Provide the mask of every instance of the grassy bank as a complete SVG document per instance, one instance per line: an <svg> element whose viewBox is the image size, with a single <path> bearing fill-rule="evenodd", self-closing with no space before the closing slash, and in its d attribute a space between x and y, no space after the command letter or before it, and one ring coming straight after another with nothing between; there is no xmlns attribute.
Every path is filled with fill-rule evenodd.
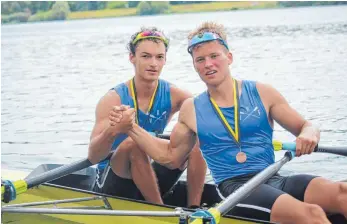
<svg viewBox="0 0 347 224"><path fill-rule="evenodd" d="M264 8L273 8L277 6L277 2L212 2L210 3L191 4L181 5L177 5L171 6L171 12L174 13L186 13L197 12L218 11L225 11L241 9L245 9Z"/></svg>
<svg viewBox="0 0 347 224"><path fill-rule="evenodd" d="M225 11L243 9L268 8L273 8L277 6L277 2L208 2L210 3L191 4L171 5L170 9L170 13L193 13L198 12L219 11ZM101 18L113 17L130 16L136 16L136 8L123 8L121 9L109 9L105 10L91 11L71 12L68 17L69 20L78 19Z"/></svg>
<svg viewBox="0 0 347 224"><path fill-rule="evenodd" d="M101 18L115 17L128 16L135 16L136 14L136 8L123 8L119 9L109 9L93 11L85 11L75 12L71 12L68 17L68 20L78 19L82 19Z"/></svg>

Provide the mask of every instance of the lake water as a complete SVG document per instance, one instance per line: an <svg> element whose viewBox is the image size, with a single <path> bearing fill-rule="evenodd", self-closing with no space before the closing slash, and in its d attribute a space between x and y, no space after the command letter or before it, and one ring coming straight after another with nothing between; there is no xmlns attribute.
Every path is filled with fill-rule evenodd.
<svg viewBox="0 0 347 224"><path fill-rule="evenodd" d="M136 32L141 26L159 26L171 39L171 44L168 54L168 60L161 77L195 94L205 91L205 87L193 69L191 59L186 50L188 32L203 21L210 20L223 23L227 29L229 37L228 41L234 55L234 62L231 67L233 75L238 78L255 80L271 84L283 94L292 106L306 118L321 126L321 144L335 146L347 146L346 134L347 130L347 6L335 6L333 7L319 7L261 10L252 10L190 14L69 21L11 25L2 26L1 33L1 167L8 169L32 170L41 163L67 163L86 157L90 133L94 123L94 114L95 106L102 95L115 85L133 77L133 68L128 59L126 44L132 33ZM325 154L311 154L313 155L296 158L283 168L282 173L286 174L307 173L324 176L333 180L347 179L347 158ZM276 125L275 138L291 142L295 138ZM166 130L170 131L177 118L177 115ZM284 154L280 152L275 154L278 160Z"/></svg>

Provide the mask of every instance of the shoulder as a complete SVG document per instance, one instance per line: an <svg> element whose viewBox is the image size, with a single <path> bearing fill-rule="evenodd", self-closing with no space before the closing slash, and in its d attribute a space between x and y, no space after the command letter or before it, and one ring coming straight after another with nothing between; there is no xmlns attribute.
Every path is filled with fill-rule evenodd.
<svg viewBox="0 0 347 224"><path fill-rule="evenodd" d="M286 101L285 99L277 89L273 86L272 85L259 82L256 82L256 86L260 97L263 102L264 103L269 106L271 107L272 106L279 103L285 103Z"/></svg>
<svg viewBox="0 0 347 224"><path fill-rule="evenodd" d="M174 111L176 111L180 110L182 105L184 101L192 97L193 95L188 91L178 87L175 85L171 83L170 84L170 91L172 102L171 101Z"/></svg>
<svg viewBox="0 0 347 224"><path fill-rule="evenodd" d="M183 101L182 105L181 110L189 110L194 108L194 99L195 98L191 97Z"/></svg>
<svg viewBox="0 0 347 224"><path fill-rule="evenodd" d="M269 94L277 94L275 95L279 94L278 90L270 84L268 84L256 81L256 83L254 80L257 89L260 95L261 94L265 95L269 95L272 96Z"/></svg>
<svg viewBox="0 0 347 224"><path fill-rule="evenodd" d="M170 83L170 93L174 96L175 96L181 100L183 101L193 96L192 95L189 91L188 91L178 87L175 85Z"/></svg>
<svg viewBox="0 0 347 224"><path fill-rule="evenodd" d="M110 90L103 96L102 96L97 104L96 109L96 116L103 116L107 111L107 115L110 110L111 110L113 106L116 106L121 104L121 100L119 95L118 94L115 90Z"/></svg>
<svg viewBox="0 0 347 224"><path fill-rule="evenodd" d="M258 91L268 92L268 91L272 92L270 91L275 91L275 89L272 85L265 83L264 83L257 81L251 81L254 82L256 87Z"/></svg>
<svg viewBox="0 0 347 224"><path fill-rule="evenodd" d="M196 124L195 111L194 102L194 98L192 97L187 99L182 103L182 105L179 114L179 121L186 124L189 128L195 131Z"/></svg>

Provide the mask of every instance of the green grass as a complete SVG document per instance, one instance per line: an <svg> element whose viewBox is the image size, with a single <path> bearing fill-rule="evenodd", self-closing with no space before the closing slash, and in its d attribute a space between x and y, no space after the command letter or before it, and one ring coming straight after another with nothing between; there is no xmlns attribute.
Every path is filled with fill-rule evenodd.
<svg viewBox="0 0 347 224"><path fill-rule="evenodd" d="M123 8L121 9L109 9L93 11L85 11L75 12L71 12L68 17L68 20L79 19L99 18L115 17L128 16L135 16L136 14L136 8Z"/></svg>
<svg viewBox="0 0 347 224"><path fill-rule="evenodd" d="M262 8L272 8L277 6L277 2L213 2L209 3L191 4L179 5L175 5L171 7L171 12L174 13L184 13L197 12L218 11L226 11L240 9Z"/></svg>
<svg viewBox="0 0 347 224"><path fill-rule="evenodd" d="M277 6L277 2L273 1L274 2L216 2L193 4L171 5L169 14L174 13L193 13L198 12L219 11L225 11L241 9L269 8L273 8ZM130 16L136 16L136 8L122 8L120 9L107 9L103 10L91 11L71 12L68 17L69 20L78 19L101 18L113 17Z"/></svg>

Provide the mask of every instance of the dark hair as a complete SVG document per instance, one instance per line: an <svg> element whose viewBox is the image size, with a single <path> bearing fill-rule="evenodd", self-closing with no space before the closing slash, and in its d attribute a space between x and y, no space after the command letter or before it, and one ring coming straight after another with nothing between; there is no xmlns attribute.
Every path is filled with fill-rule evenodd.
<svg viewBox="0 0 347 224"><path fill-rule="evenodd" d="M137 41L134 45L133 42L139 33L146 31L157 32L161 32L167 41L167 45L166 43L164 43L166 52L168 51L169 46L169 42L170 42L168 38L164 35L164 33L157 28L155 27L142 27L141 30L135 33L131 36L130 40L127 45L127 47L128 51L134 55L135 55L136 48L140 42L141 43L144 40L149 40L154 42L157 43L163 42L163 41L157 38L150 38L144 39Z"/></svg>

